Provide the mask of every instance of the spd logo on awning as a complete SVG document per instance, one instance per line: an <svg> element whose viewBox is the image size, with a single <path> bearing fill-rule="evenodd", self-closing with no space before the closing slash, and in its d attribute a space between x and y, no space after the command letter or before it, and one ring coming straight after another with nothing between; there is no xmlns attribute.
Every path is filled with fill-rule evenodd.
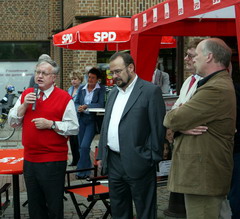
<svg viewBox="0 0 240 219"><path fill-rule="evenodd" d="M68 44L72 42L73 40L73 35L71 34L64 34L62 37L62 44Z"/></svg>
<svg viewBox="0 0 240 219"><path fill-rule="evenodd" d="M116 40L116 33L114 32L95 32L94 35L94 41L97 42L101 42L108 41L108 42Z"/></svg>

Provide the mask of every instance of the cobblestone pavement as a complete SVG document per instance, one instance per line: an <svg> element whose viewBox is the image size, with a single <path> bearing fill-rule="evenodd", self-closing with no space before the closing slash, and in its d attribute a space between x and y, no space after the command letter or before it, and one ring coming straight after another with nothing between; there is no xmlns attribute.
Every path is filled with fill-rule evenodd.
<svg viewBox="0 0 240 219"><path fill-rule="evenodd" d="M157 188L157 207L158 219L176 219L173 217L169 217L164 215L164 210L168 208L169 198L169 193L167 190L165 185L164 185ZM29 219L27 205L24 208L22 205L27 199L26 190L22 174L19 177L20 194L21 214L21 219ZM77 219L78 217L75 209L69 194L64 194L67 199L64 203L64 219ZM14 135L10 140L4 142L0 142L0 148L16 148L21 147L21 131L17 131ZM94 207L92 211L88 215L87 219L98 219L102 218L104 211L105 213L105 208L103 204L99 201ZM14 219L13 212L12 190L11 186L10 195L10 204L8 207L0 217L6 219ZM12 177L9 175L0 175L0 188L6 183L12 181ZM98 142L98 136L97 135L93 142L92 147L93 151ZM78 196L78 201L85 203L83 204L88 204L87 200ZM69 163L71 163L71 155L69 149ZM72 167L68 167L69 169L74 168Z"/></svg>
<svg viewBox="0 0 240 219"><path fill-rule="evenodd" d="M169 193L166 188L166 186L161 186L163 187L158 187L157 192L157 204L158 208L157 212L158 216L158 219L174 219L176 218L165 216L163 212L168 207L168 203ZM68 201L64 201L64 218L67 219L76 219L78 218L77 214L70 197L68 194L64 194ZM104 211L105 213L105 208L103 204L99 202L88 215L87 219L98 219L102 218ZM22 205L27 199L27 195L25 191L20 193L21 213L21 219L29 219L27 206L23 207ZM12 195L10 198L11 202L9 207L8 207L0 218L8 219L12 219L14 218L13 214L12 197ZM87 201L79 196L77 201L81 201L86 204L88 203ZM111 218L110 216L107 218Z"/></svg>

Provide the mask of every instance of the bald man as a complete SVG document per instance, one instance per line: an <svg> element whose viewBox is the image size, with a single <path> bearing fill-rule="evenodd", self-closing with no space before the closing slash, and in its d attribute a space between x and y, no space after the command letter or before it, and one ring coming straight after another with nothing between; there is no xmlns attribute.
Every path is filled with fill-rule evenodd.
<svg viewBox="0 0 240 219"><path fill-rule="evenodd" d="M170 111L166 116L163 124L174 131L180 131L183 133L175 138L171 170L169 176L168 189L172 192L184 193L186 210L188 219L202 219L207 218L218 219L222 202L227 194L229 190L233 165L232 155L233 143L233 139L235 131L236 107L236 99L232 80L226 69L229 65L231 58L231 50L221 39L215 38L210 38L200 42L196 49L196 55L193 59L194 64L197 74L204 78L198 84L196 92L188 102L177 108ZM206 126L209 128L203 133L194 135L194 127ZM185 134L183 131L192 129L193 135Z"/></svg>

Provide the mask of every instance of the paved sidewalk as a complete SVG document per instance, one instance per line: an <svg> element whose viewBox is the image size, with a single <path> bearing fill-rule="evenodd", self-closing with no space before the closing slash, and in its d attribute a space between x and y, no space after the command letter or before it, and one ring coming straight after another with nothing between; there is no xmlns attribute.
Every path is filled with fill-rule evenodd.
<svg viewBox="0 0 240 219"><path fill-rule="evenodd" d="M174 219L176 218L165 216L163 211L168 208L169 198L169 193L166 188L166 186L160 186L157 190L157 204L158 208L157 211L158 215L158 219ZM21 219L29 219L27 206L23 207L22 205L27 199L26 190L22 174L19 177L20 189L20 193L21 215ZM67 201L64 201L64 219L77 219L78 217L75 209L69 194L65 194L65 197L67 197ZM21 147L21 131L17 131L12 138L8 141L4 142L0 142L0 148L8 147L9 148L16 148ZM102 218L104 211L105 213L105 208L103 204L99 201L90 213L87 219L98 219ZM10 199L11 203L0 218L9 219L14 219L13 212L12 190L12 186L11 188L10 195ZM12 175L0 175L0 188L7 182L12 182ZM98 136L97 135L92 144L92 149L94 152L94 149L97 144L98 140ZM78 200L88 205L88 201L84 198L84 199L79 196ZM71 163L71 152L69 149L69 158L68 163ZM70 169L74 169L74 167L67 167Z"/></svg>
<svg viewBox="0 0 240 219"><path fill-rule="evenodd" d="M168 206L168 201L169 193L166 189L166 185L162 187L158 187L157 194L157 199L158 211L157 209L158 215L158 219L176 219L174 218L165 216L163 212ZM78 218L77 214L70 197L67 193L65 196L68 200L64 202L64 218L67 219L76 219ZM89 214L88 219L98 219L102 218L105 208L102 203L98 202L96 205L93 209ZM27 195L25 191L21 192L20 196L21 210L21 219L29 219L27 206L23 207L22 208L22 204L27 200ZM11 204L10 205L5 211L1 218L9 219L13 219L15 217L13 216L12 195L10 199L11 200ZM83 202L83 203L87 204L87 200L80 197L78 197L78 200Z"/></svg>

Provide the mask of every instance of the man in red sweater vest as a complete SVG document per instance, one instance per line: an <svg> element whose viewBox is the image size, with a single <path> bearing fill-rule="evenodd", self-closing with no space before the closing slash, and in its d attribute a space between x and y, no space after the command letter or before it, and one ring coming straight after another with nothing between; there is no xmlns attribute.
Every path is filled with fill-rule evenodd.
<svg viewBox="0 0 240 219"><path fill-rule="evenodd" d="M67 160L68 145L66 136L78 134L78 121L74 104L70 95L66 92L54 86L59 68L55 62L51 60L45 60L39 62L36 67L35 76L35 82L40 87L35 94L34 88L29 88L25 90L9 114L9 122L12 127L22 126L22 143L24 147L24 175L28 196L29 215L31 219L63 219L63 205L64 183ZM33 104L36 104L36 109L34 109Z"/></svg>

